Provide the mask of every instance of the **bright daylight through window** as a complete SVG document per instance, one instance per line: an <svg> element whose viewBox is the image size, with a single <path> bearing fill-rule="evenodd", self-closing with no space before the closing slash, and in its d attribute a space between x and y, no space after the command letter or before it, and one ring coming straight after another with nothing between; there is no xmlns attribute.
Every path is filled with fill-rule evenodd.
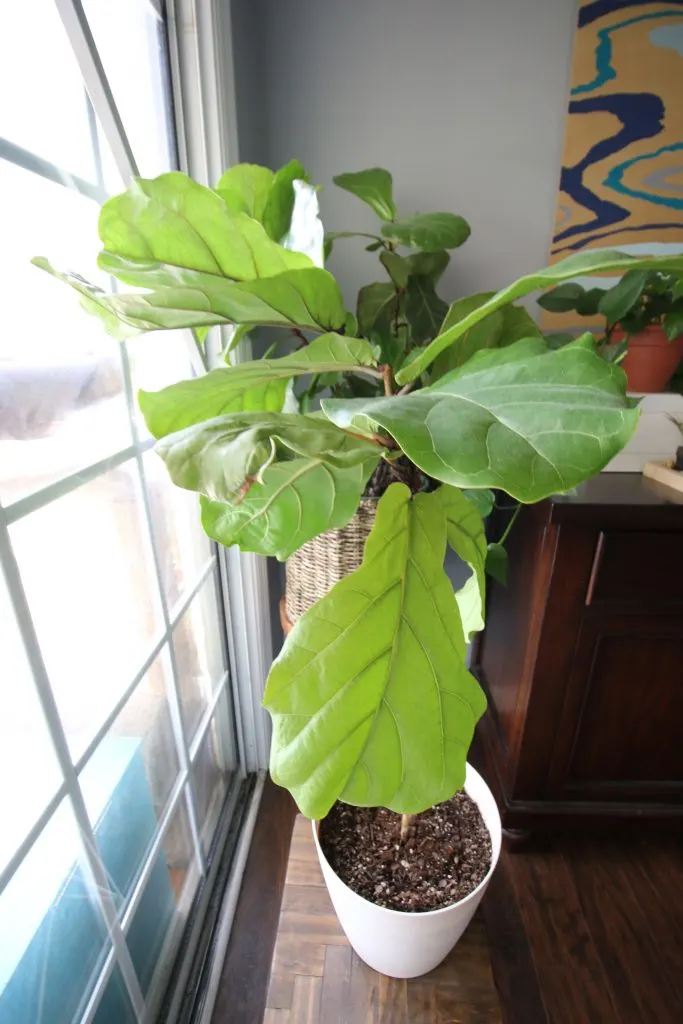
<svg viewBox="0 0 683 1024"><path fill-rule="evenodd" d="M43 252L59 258L60 265L89 268L96 246L99 203L126 186L99 120L116 110L122 140L145 177L175 166L164 22L151 0L85 0L81 3L25 0L7 6L0 36L0 276L5 287L0 338L0 905L0 1020L19 1024L124 1023L155 1019L196 894L207 876L239 767L224 639L223 604L215 551L199 527L194 496L173 487L136 410L135 393L139 387L156 389L189 374L189 350L182 335L114 343L59 284L30 265L30 257ZM101 64L110 108L96 110L85 87L83 64ZM85 30L78 38L64 29L85 13Z"/></svg>

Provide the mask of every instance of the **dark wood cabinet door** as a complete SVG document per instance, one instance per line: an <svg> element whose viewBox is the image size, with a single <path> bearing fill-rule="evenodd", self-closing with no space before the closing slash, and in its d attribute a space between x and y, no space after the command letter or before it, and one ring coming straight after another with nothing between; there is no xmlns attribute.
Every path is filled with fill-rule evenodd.
<svg viewBox="0 0 683 1024"><path fill-rule="evenodd" d="M611 800L641 802L683 802L683 614L672 613L596 611L583 617L576 644L563 708L556 734L555 753L551 765L548 796L561 800Z"/></svg>

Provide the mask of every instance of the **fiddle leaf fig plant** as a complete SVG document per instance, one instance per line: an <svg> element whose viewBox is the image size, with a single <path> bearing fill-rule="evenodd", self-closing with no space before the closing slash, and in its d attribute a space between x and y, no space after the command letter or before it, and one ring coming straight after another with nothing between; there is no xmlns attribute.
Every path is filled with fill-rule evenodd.
<svg viewBox="0 0 683 1024"><path fill-rule="evenodd" d="M34 263L74 287L86 309L119 339L144 331L191 327L200 340L214 324L235 327L223 346L226 364L157 392L139 392L140 407L173 482L200 495L202 523L208 535L220 543L284 560L315 536L349 523L363 495L377 498L376 516L361 565L299 619L271 670L263 700L273 719L272 776L292 792L304 814L322 817L337 799L413 814L451 796L464 783L467 752L486 698L466 666L466 642L484 626L486 567L500 576L504 573L504 548L487 542L484 520L493 507L492 487L525 503L571 488L600 470L629 441L639 414L626 392L621 368L601 358L590 333L554 350L517 300L535 290L602 271L658 272L683 276L683 256L638 259L611 250L572 256L505 288L447 302L437 293L451 256L470 234L466 220L452 213L400 213L389 172L380 168L339 175L335 183L367 204L380 220L375 233L340 230L323 237L316 190L297 161L276 172L249 164L232 167L211 190L176 172L136 182L102 208L100 269L139 291L110 293L39 258ZM347 311L337 282L323 264L337 241L359 236L378 257L380 279L361 288L354 312ZM269 356L229 364L240 341L254 328L271 328ZM466 584L455 594L443 567L447 546L472 570Z"/></svg>

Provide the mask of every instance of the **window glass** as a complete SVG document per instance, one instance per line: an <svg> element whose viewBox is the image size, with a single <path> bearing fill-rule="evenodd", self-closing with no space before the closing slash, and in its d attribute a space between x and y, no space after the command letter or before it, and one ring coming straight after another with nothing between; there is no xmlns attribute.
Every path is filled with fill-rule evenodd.
<svg viewBox="0 0 683 1024"><path fill-rule="evenodd" d="M173 632L173 643L180 683L180 694L184 721L188 736L192 738L216 687L224 672L223 655L219 638L215 630L207 628L209 623L215 623L219 614L215 579L209 578L195 597Z"/></svg>

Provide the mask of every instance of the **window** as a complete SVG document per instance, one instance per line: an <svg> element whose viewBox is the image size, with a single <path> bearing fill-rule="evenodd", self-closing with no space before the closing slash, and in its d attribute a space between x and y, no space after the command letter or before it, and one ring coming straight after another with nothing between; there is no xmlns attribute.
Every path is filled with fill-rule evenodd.
<svg viewBox="0 0 683 1024"><path fill-rule="evenodd" d="M97 247L98 203L124 186L121 169L84 86L70 23L81 21L88 54L101 62L108 118L120 128L120 149L130 151L143 175L152 176L174 166L164 22L151 0L25 0L4 10L0 49L0 276L4 292L0 328L0 1019L17 1024L123 1024L153 1020L164 994L176 951L214 858L241 779L227 658L218 555L200 529L194 496L172 487L136 409L135 390L161 387L190 373L190 349L183 335L141 338L123 345L107 340L98 322L81 311L69 291L28 263L36 254L89 273Z"/></svg>

